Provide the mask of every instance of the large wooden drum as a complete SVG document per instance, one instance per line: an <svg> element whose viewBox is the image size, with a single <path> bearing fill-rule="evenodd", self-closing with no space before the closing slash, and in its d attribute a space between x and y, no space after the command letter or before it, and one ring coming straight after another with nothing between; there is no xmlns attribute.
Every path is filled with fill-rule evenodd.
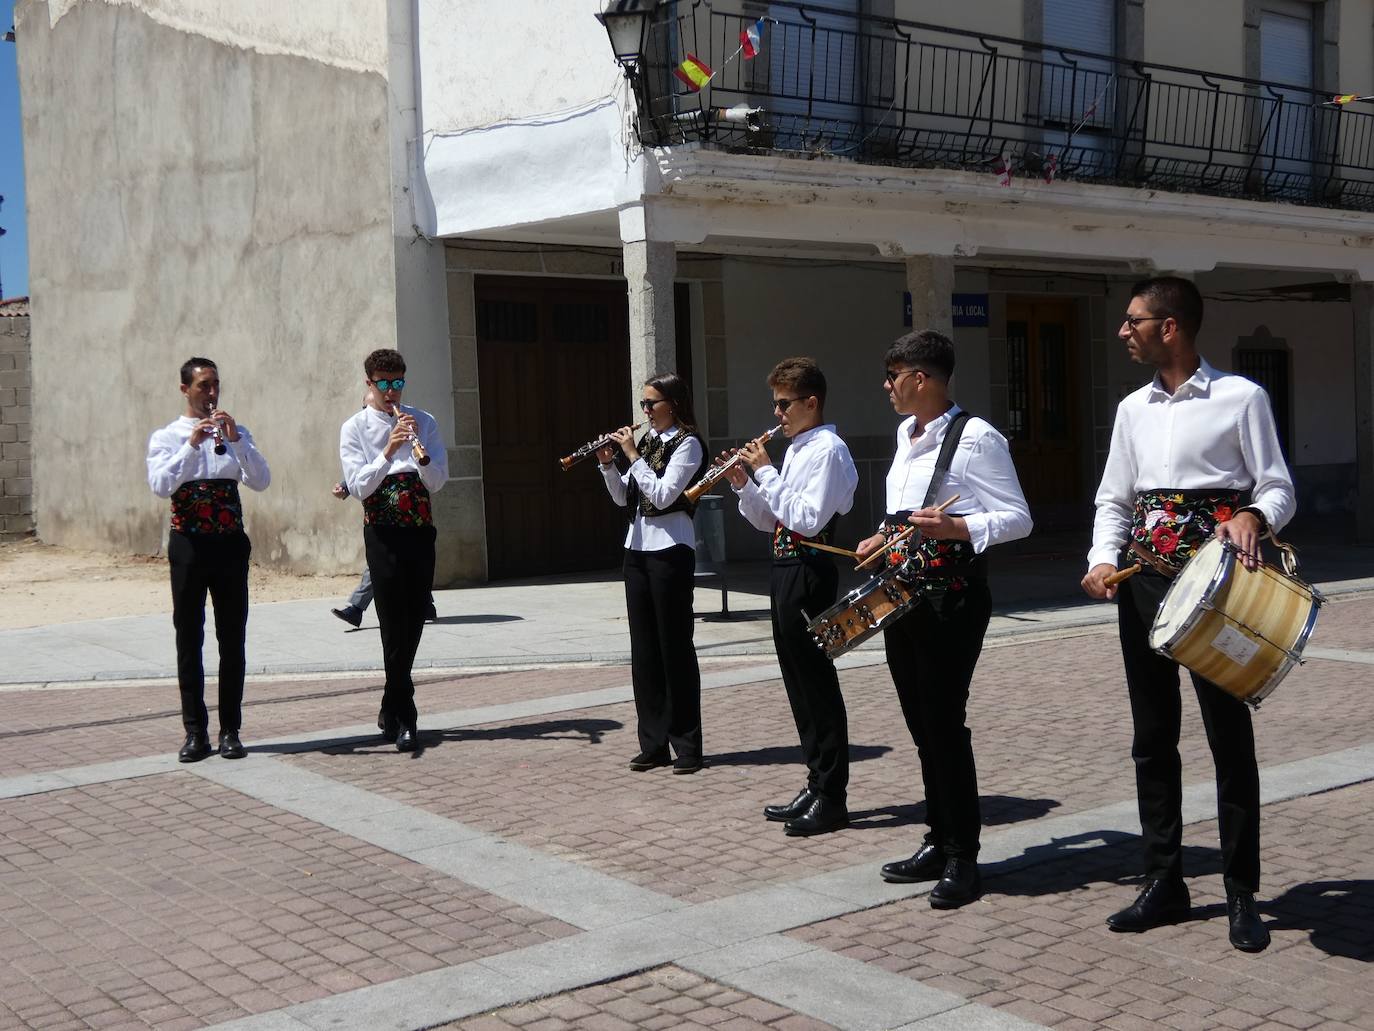
<svg viewBox="0 0 1374 1031"><path fill-rule="evenodd" d="M1239 562L1234 544L1213 538L1196 553L1173 582L1160 605L1148 640L1151 647L1256 708L1301 659L1301 654L1314 627L1322 595L1294 576L1263 563L1252 571Z"/></svg>

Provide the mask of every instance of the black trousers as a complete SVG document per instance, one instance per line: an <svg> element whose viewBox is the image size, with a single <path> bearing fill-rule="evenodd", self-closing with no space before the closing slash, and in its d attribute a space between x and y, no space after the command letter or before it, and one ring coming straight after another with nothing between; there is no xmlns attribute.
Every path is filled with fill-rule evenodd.
<svg viewBox="0 0 1374 1031"><path fill-rule="evenodd" d="M379 715L384 722L394 721L402 727L414 727L417 719L412 676L412 667L422 634L434 576L436 530L432 527L402 527L365 525L364 530L365 553L372 581L382 644L386 680Z"/></svg>
<svg viewBox="0 0 1374 1031"><path fill-rule="evenodd" d="M777 560L772 567L770 585L772 628L777 656L808 771L808 786L818 795L837 802L845 802L849 775L849 755L846 711L834 665L807 630L807 621L835 603L839 575L829 559L809 559Z"/></svg>
<svg viewBox="0 0 1374 1031"><path fill-rule="evenodd" d="M1119 588L1118 609L1120 635L1134 726L1132 756L1135 765L1146 879L1182 877L1182 772L1178 746L1181 723L1179 664L1149 649L1148 634L1169 581L1147 570L1124 582ZM1259 880L1259 783L1252 725L1248 706L1212 683L1194 674L1192 680L1215 765L1224 883L1228 893L1257 891Z"/></svg>
<svg viewBox="0 0 1374 1031"><path fill-rule="evenodd" d="M926 801L927 840L948 856L973 859L979 852L981 813L974 754L965 716L970 686L991 614L991 596L985 579L971 579L964 590L933 592L883 632L887 660L905 720L918 752Z"/></svg>
<svg viewBox="0 0 1374 1031"><path fill-rule="evenodd" d="M694 631L693 604L695 553L688 545L676 545L666 550L647 552L626 549L623 567L628 619L631 642L632 673L640 752L652 756L667 755L670 747L678 757L701 758L702 743L699 666L693 643Z"/></svg>
<svg viewBox="0 0 1374 1031"><path fill-rule="evenodd" d="M202 654L207 591L213 603L219 657L218 678L218 707L220 731L238 733L241 728L241 709L245 672L245 638L248 607L248 567L251 545L246 534L189 534L172 531L167 542L176 640L178 677L183 724L188 733L208 733L208 714L204 701L204 676Z"/></svg>

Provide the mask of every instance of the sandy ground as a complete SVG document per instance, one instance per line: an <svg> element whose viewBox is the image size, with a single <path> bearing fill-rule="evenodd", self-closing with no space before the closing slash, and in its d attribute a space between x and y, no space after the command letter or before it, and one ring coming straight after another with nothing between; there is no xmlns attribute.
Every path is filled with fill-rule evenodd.
<svg viewBox="0 0 1374 1031"><path fill-rule="evenodd" d="M0 630L127 615L171 612L169 575L165 556L114 556L43 544L31 539L0 543ZM331 599L341 604L357 584L356 576L301 576L276 572L253 564L250 568L250 604L314 598Z"/></svg>

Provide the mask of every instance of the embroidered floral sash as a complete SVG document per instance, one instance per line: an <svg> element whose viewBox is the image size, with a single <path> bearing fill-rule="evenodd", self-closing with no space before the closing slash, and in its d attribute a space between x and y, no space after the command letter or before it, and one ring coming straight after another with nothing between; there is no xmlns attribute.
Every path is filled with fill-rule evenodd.
<svg viewBox="0 0 1374 1031"><path fill-rule="evenodd" d="M187 534L223 534L243 532L242 508L237 481L230 479L202 479L185 482L171 495L171 531Z"/></svg>
<svg viewBox="0 0 1374 1031"><path fill-rule="evenodd" d="M805 547L810 541L829 545L838 516L834 516L821 531L812 537L803 536L787 528L779 521L775 521L772 543L772 552L774 560L792 559L802 556L819 557L825 554L817 549Z"/></svg>
<svg viewBox="0 0 1374 1031"><path fill-rule="evenodd" d="M1177 490L1155 489L1136 493L1130 539L1151 558L1176 572L1213 536L1218 523L1229 521L1242 504L1241 492L1233 490Z"/></svg>
<svg viewBox="0 0 1374 1031"><path fill-rule="evenodd" d="M387 476L373 493L363 500L365 525L403 527L424 527L432 525L430 494L416 472L409 471Z"/></svg>
<svg viewBox="0 0 1374 1031"><path fill-rule="evenodd" d="M920 536L912 546L913 535L892 547L885 555L889 568L897 568L897 575L902 579L911 582L919 582L928 589L945 589L958 591L966 589L970 579L985 577L985 564L976 553L971 542L960 540L943 540ZM907 521L909 511L886 516L883 527L884 537L888 543L911 525Z"/></svg>

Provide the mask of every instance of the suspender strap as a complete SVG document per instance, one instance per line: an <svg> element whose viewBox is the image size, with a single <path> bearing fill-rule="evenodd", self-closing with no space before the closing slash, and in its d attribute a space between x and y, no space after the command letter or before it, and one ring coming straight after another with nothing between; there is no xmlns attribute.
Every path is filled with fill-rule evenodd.
<svg viewBox="0 0 1374 1031"><path fill-rule="evenodd" d="M928 508L935 504L938 493L951 466L954 454L958 446L964 427L971 418L971 413L962 410L951 422L941 448L922 508Z"/></svg>

